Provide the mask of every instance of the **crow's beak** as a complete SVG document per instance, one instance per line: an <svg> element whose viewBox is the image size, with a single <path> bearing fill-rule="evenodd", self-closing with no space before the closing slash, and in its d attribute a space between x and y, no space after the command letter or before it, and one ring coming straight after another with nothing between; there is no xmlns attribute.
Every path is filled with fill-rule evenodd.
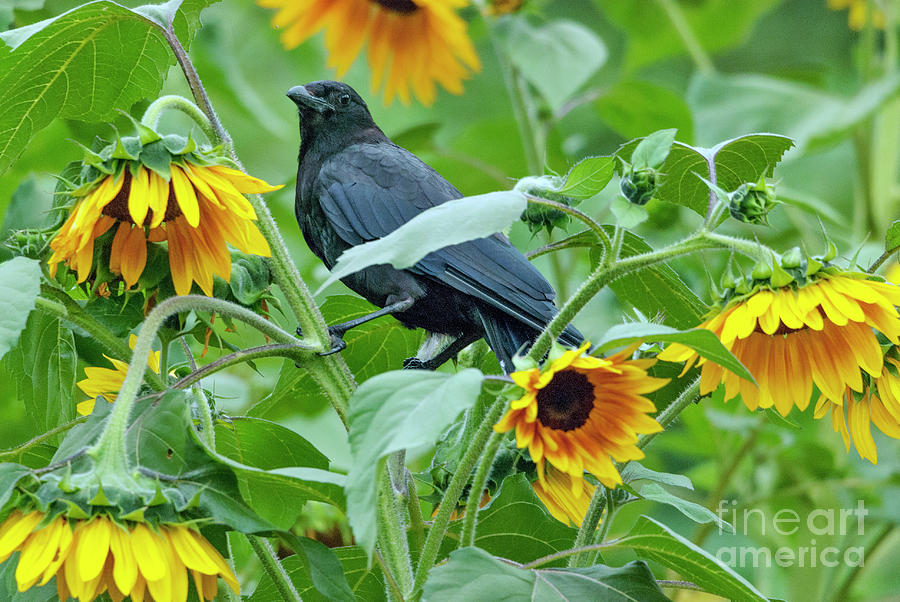
<svg viewBox="0 0 900 602"><path fill-rule="evenodd" d="M324 112L328 110L333 110L333 107L326 101L313 95L302 85L297 85L288 90L287 96L301 108L308 108L320 113Z"/></svg>

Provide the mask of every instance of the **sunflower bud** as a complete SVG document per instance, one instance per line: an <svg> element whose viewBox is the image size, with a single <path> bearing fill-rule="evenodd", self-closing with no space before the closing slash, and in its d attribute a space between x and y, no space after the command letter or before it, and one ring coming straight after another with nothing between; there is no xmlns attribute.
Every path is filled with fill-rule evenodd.
<svg viewBox="0 0 900 602"><path fill-rule="evenodd" d="M660 175L656 169L649 167L643 167L639 168L629 167L623 176L620 182L620 189L623 195L630 203L641 206L646 205L653 197L659 183Z"/></svg>
<svg viewBox="0 0 900 602"><path fill-rule="evenodd" d="M540 177L527 177L520 180L515 187L516 191L520 192L530 200L520 218L529 228L532 233L536 233L545 228L549 234L554 228L567 226L569 219L568 215L560 210L540 203L541 199L569 206L573 206L573 199L556 191L562 184L561 179L553 176L544 176Z"/></svg>
<svg viewBox="0 0 900 602"><path fill-rule="evenodd" d="M767 215L777 202L773 187L768 186L763 176L757 183L744 183L730 195L729 211L735 219L747 223L761 225L768 225Z"/></svg>

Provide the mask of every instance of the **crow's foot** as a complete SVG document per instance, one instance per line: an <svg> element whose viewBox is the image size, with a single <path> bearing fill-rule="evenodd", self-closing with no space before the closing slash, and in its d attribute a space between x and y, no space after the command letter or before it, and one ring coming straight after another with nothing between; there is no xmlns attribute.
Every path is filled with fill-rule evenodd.
<svg viewBox="0 0 900 602"><path fill-rule="evenodd" d="M343 334L347 331L344 329L340 329L329 326L328 330L331 340L331 348L327 351L320 353L319 356L327 356L341 351L347 347L346 343L343 339Z"/></svg>
<svg viewBox="0 0 900 602"><path fill-rule="evenodd" d="M403 369L414 369L433 370L433 368L428 361L423 361L417 357L411 357L403 360Z"/></svg>

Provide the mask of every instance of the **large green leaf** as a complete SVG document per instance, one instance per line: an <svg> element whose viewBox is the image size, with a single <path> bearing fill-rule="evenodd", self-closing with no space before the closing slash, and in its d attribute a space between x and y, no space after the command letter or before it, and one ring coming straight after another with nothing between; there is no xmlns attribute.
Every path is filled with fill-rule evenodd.
<svg viewBox="0 0 900 602"><path fill-rule="evenodd" d="M348 518L358 544L369 552L374 548L376 532L376 484L379 472L384 469L385 459L388 454L409 448L433 445L445 428L464 410L472 406L479 396L483 376L478 370L470 368L454 374L416 370L407 370L388 372L372 378L360 386L351 397L349 418L352 461L347 483L347 498Z"/></svg>
<svg viewBox="0 0 900 602"><path fill-rule="evenodd" d="M178 0L142 11L152 19L108 0L102 0L81 6L54 18L0 34L0 174L6 171L19 156L34 134L57 117L87 121L108 120L115 116L115 109L127 110L138 100L155 97L160 90L165 73L174 60L160 28L161 19L171 16L182 3ZM188 43L200 10L216 0L188 0L175 24L184 44Z"/></svg>
<svg viewBox="0 0 900 602"><path fill-rule="evenodd" d="M731 600L754 600L765 601L766 597L742 577L704 550L671 530L664 525L646 516L640 516L629 533L613 542L616 546L631 548L641 557L657 562L666 567L671 569L684 578L698 585L705 590Z"/></svg>
<svg viewBox="0 0 900 602"><path fill-rule="evenodd" d="M40 262L22 257L17 257L0 264L0 359L15 345L27 323L28 317L35 305L35 301L40 291Z"/></svg>
<svg viewBox="0 0 900 602"><path fill-rule="evenodd" d="M558 20L539 26L533 26L523 18L514 17L506 20L500 27L510 59L524 78L538 90L554 110L559 108L606 62L607 50L601 39L592 31L583 25L570 21Z"/></svg>
<svg viewBox="0 0 900 602"><path fill-rule="evenodd" d="M474 544L491 554L500 555L515 561L524 563L570 548L577 532L575 528L562 524L550 515L539 500L524 474L519 473L504 480L496 496L478 513L478 527ZM457 547L463 520L457 520L450 525L447 537L443 543L441 558ZM564 566L564 559L558 566Z"/></svg>
<svg viewBox="0 0 900 602"><path fill-rule="evenodd" d="M385 599L385 587L382 575L377 566L370 568L366 552L357 546L335 548L332 550L341 564L349 586L356 599L365 602L375 602ZM293 555L281 561L291 580L303 600L325 602L332 599L316 591L306 570L306 559L300 555ZM278 599L280 594L275 584L267 574L263 574L259 584L249 599L252 602L267 602Z"/></svg>
<svg viewBox="0 0 900 602"><path fill-rule="evenodd" d="M756 182L764 175L770 176L783 154L795 143L789 138L781 135L757 133L743 136L723 142L711 148L693 147L676 141L659 171L664 175L656 192L655 199L686 206L703 216L707 214L710 195L709 187L697 175L712 181L724 190L729 192L746 182ZM622 146L616 153L627 162L640 141L634 140Z"/></svg>
<svg viewBox="0 0 900 602"><path fill-rule="evenodd" d="M30 470L25 466L19 464L9 463L2 463L0 466L0 518L5 518L3 511L5 505L11 497L15 487L21 479L30 474Z"/></svg>
<svg viewBox="0 0 900 602"><path fill-rule="evenodd" d="M75 418L75 391L77 358L73 333L57 318L41 312L32 312L22 333L20 343L11 353L10 359L16 366L17 390L33 426L33 435L44 432Z"/></svg>
<svg viewBox="0 0 900 602"><path fill-rule="evenodd" d="M385 237L358 245L347 250L339 257L328 279L320 286L320 291L339 279L373 265L390 264L397 268L410 267L430 253L441 248L475 239L486 237L501 231L517 220L526 207L526 200L520 193L512 191L500 191L448 201L420 213Z"/></svg>
<svg viewBox="0 0 900 602"><path fill-rule="evenodd" d="M633 601L650 602L667 600L655 580L648 566L639 560L616 568L600 565L584 568L524 569L498 558L479 548L469 547L452 552L449 563L433 568L424 586L423 601L492 600L541 602L547 600L593 600L605 602Z"/></svg>

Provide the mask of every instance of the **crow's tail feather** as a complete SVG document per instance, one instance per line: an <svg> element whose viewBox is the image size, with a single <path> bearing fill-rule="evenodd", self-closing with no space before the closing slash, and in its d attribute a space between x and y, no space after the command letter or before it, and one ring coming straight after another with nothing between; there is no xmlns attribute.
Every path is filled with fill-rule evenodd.
<svg viewBox="0 0 900 602"><path fill-rule="evenodd" d="M528 348L540 332L510 316L505 314L480 311L486 341L497 357L501 367L506 375L515 370L512 360L513 356ZM559 342L567 346L576 347L582 344L584 338L575 327L569 325L559 338Z"/></svg>

